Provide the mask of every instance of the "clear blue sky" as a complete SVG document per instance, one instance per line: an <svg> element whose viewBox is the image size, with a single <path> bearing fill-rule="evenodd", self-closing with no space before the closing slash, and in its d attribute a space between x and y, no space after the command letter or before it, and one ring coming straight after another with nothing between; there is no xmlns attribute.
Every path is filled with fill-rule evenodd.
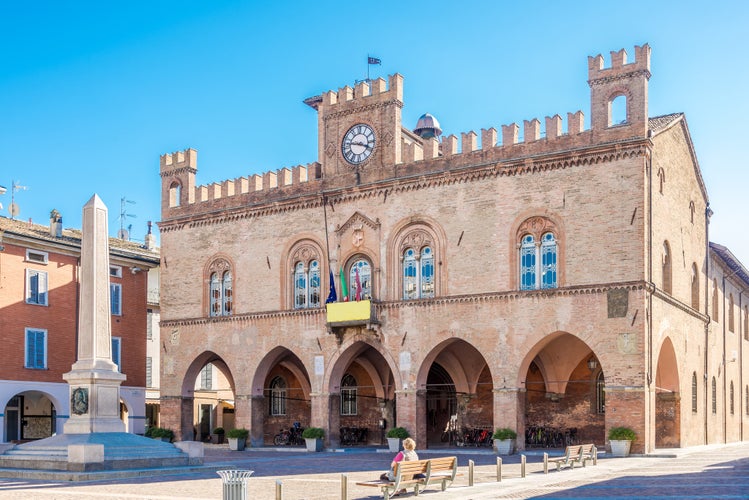
<svg viewBox="0 0 749 500"><path fill-rule="evenodd" d="M381 58L382 66L372 66L372 76L405 75L403 124L411 129L424 111L437 116L446 135L487 128L582 109L590 125L587 55L605 54L625 47L632 57L634 45L651 44L650 115L685 112L714 212L710 240L727 245L749 268L749 233L746 222L749 177L743 124L747 115L749 2L628 1L420 2L283 2L195 1L65 2L2 2L0 10L0 183L9 190L1 199L6 217L13 179L29 189L15 193L21 218L46 223L53 207L62 212L65 227L80 227L82 205L96 192L110 208L110 233L117 234L121 197L136 203L127 205L133 238L143 240L147 220L160 220L159 155L191 147L199 150L199 185L316 161L316 114L302 99L349 84L366 76L368 54Z"/></svg>

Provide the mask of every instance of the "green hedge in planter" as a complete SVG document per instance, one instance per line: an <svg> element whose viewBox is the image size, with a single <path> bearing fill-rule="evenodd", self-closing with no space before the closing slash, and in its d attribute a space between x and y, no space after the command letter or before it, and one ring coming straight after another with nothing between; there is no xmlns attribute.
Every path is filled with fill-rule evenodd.
<svg viewBox="0 0 749 500"><path fill-rule="evenodd" d="M169 438L170 440L174 438L174 432L169 429L157 427L154 427L149 429L149 431L145 434L149 437L156 438Z"/></svg>
<svg viewBox="0 0 749 500"><path fill-rule="evenodd" d="M225 431L223 427L218 427L213 430L213 434L217 435L221 435L225 434Z"/></svg>
<svg viewBox="0 0 749 500"><path fill-rule="evenodd" d="M636 439L636 435L634 431L627 427L614 427L609 430L609 440L626 440L633 441Z"/></svg>
<svg viewBox="0 0 749 500"><path fill-rule="evenodd" d="M501 440L516 439L518 434L513 430L508 428L501 428L496 430L492 437L496 440Z"/></svg>
<svg viewBox="0 0 749 500"><path fill-rule="evenodd" d="M302 438L307 439L322 439L324 436L324 431L322 428L312 427L307 427L302 433Z"/></svg>
<svg viewBox="0 0 749 500"><path fill-rule="evenodd" d="M237 428L229 430L226 434L226 437L229 438L248 439L247 438L249 435L249 430L242 428Z"/></svg>
<svg viewBox="0 0 749 500"><path fill-rule="evenodd" d="M386 437L391 438L405 439L410 436L409 432L403 427L395 427L388 430Z"/></svg>

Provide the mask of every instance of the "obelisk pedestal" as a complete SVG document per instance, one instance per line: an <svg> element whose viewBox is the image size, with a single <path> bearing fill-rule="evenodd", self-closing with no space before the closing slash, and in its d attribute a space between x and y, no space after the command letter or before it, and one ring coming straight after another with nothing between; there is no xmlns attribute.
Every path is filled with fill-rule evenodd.
<svg viewBox="0 0 749 500"><path fill-rule="evenodd" d="M125 427L119 416L120 400L120 385L127 377L118 371L117 366L112 360L111 318L109 282L109 254L107 208L98 196L94 195L83 207L81 251L78 344L77 360L70 371L62 375L70 387L70 418L64 425L64 434L82 434L96 432L125 432Z"/></svg>

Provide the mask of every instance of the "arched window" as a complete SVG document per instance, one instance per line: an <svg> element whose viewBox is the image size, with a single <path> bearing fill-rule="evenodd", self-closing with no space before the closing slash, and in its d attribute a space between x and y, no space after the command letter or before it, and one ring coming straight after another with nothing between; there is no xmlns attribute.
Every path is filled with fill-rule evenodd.
<svg viewBox="0 0 749 500"><path fill-rule="evenodd" d="M181 202L181 185L175 181L170 185L169 190L169 207L176 207L180 206Z"/></svg>
<svg viewBox="0 0 749 500"><path fill-rule="evenodd" d="M232 315L233 305L232 280L232 273L226 260L220 260L213 263L210 268L215 271L210 273L209 284L209 313L210 317L227 316Z"/></svg>
<svg viewBox="0 0 749 500"><path fill-rule="evenodd" d="M603 371L600 371L596 378L596 405L597 413L601 414L605 413L605 380L603 375Z"/></svg>
<svg viewBox="0 0 749 500"><path fill-rule="evenodd" d="M728 305L729 309L728 314L728 328L730 332L735 332L734 321L734 302L733 295L729 293L729 301Z"/></svg>
<svg viewBox="0 0 749 500"><path fill-rule="evenodd" d="M407 248L403 254L403 299L407 300L423 298L434 298L434 257L431 247L426 246L418 253L412 248Z"/></svg>
<svg viewBox="0 0 749 500"><path fill-rule="evenodd" d="M699 311L699 275L697 266L694 262L692 266L691 283L691 296L692 308Z"/></svg>
<svg viewBox="0 0 749 500"><path fill-rule="evenodd" d="M670 247L668 242L664 242L663 247L662 272L663 286L663 290L667 293L672 294L671 256Z"/></svg>
<svg viewBox="0 0 749 500"><path fill-rule="evenodd" d="M719 317L718 289L717 281L715 278L713 282L712 305L712 320L718 323Z"/></svg>
<svg viewBox="0 0 749 500"><path fill-rule="evenodd" d="M532 235L528 234L524 236L521 241L520 254L520 272L521 290L556 288L557 284L557 245L554 233L548 232L542 235L541 242L537 243ZM537 264L540 260L541 264L540 273Z"/></svg>
<svg viewBox="0 0 749 500"><path fill-rule="evenodd" d="M340 405L340 415L357 415L357 383L355 378L349 374L345 374L341 382Z"/></svg>
<svg viewBox="0 0 749 500"><path fill-rule="evenodd" d="M372 298L371 264L365 259L359 258L354 260L349 269L349 282L348 286L349 292L349 300L367 300Z"/></svg>
<svg viewBox="0 0 749 500"><path fill-rule="evenodd" d="M692 381L692 389L691 393L692 397L691 405L693 413L697 413L698 396L697 395L697 377L696 372L693 372Z"/></svg>
<svg viewBox="0 0 749 500"><path fill-rule="evenodd" d="M665 180L665 172L663 168L659 168L657 175L659 179L659 193L663 195Z"/></svg>
<svg viewBox="0 0 749 500"><path fill-rule="evenodd" d="M559 256L558 231L555 225L551 220L544 217L532 217L522 222L518 229L519 252L518 256L519 268L519 285L521 290L527 290L557 288L558 284Z"/></svg>
<svg viewBox="0 0 749 500"><path fill-rule="evenodd" d="M695 206L695 205L693 201L690 201L689 205L690 215L690 221L693 225L694 222Z"/></svg>
<svg viewBox="0 0 749 500"><path fill-rule="evenodd" d="M318 260L313 260L307 263L301 262L297 262L294 267L293 279L294 283L294 309L313 308L320 307L321 303L321 289L320 268Z"/></svg>
<svg viewBox="0 0 749 500"><path fill-rule="evenodd" d="M270 416L279 416L286 415L286 381L280 376L272 379L270 386Z"/></svg>
<svg viewBox="0 0 749 500"><path fill-rule="evenodd" d="M717 413L717 390L716 381L715 377L712 378L711 389L712 398L711 401L711 405L712 413L715 414Z"/></svg>
<svg viewBox="0 0 749 500"><path fill-rule="evenodd" d="M618 95L609 102L609 120L608 126L610 127L627 123L627 100L625 95Z"/></svg>
<svg viewBox="0 0 749 500"><path fill-rule="evenodd" d="M733 381L731 381L729 390L729 394L730 414L733 415L734 413L734 386Z"/></svg>

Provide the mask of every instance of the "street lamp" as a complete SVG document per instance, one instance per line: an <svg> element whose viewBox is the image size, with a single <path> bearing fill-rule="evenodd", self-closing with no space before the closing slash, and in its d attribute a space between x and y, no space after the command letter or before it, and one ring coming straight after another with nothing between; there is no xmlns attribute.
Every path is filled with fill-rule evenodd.
<svg viewBox="0 0 749 500"><path fill-rule="evenodd" d="M587 361L587 365L590 371L592 372L596 370L597 366L597 359L596 361L595 357L592 357Z"/></svg>

